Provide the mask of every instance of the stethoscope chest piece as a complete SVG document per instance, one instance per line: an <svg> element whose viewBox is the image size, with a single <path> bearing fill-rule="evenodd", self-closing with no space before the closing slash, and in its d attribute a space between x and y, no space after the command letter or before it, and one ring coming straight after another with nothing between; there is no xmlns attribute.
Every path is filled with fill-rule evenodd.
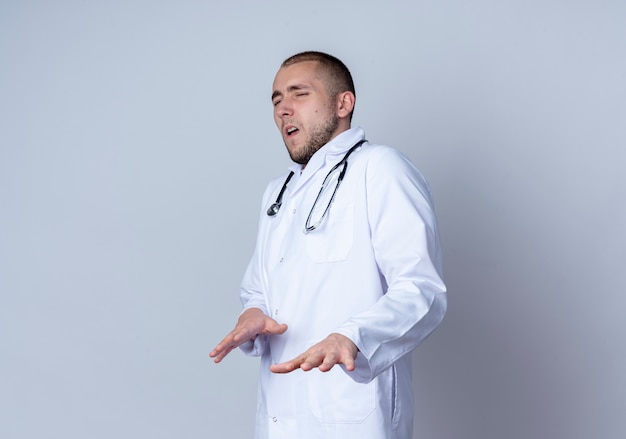
<svg viewBox="0 0 626 439"><path fill-rule="evenodd" d="M276 200L267 210L267 215L271 217L275 216L279 211L281 207L282 203L282 198L288 184L295 172L291 171L283 185L278 196Z"/></svg>
<svg viewBox="0 0 626 439"><path fill-rule="evenodd" d="M275 216L278 212L280 209L282 203L276 202L275 201L267 210L267 215L270 216Z"/></svg>

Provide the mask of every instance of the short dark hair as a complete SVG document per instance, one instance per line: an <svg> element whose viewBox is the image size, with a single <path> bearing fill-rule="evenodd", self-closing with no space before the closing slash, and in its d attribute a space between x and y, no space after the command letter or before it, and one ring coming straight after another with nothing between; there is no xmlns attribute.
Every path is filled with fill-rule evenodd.
<svg viewBox="0 0 626 439"><path fill-rule="evenodd" d="M323 79L326 85L328 93L333 97L342 92L349 91L356 96L354 84L350 71L342 61L331 55L322 52L314 51L306 51L294 55L288 58L282 63L281 67L286 67L300 62L311 61L317 62L321 68L322 73L325 77Z"/></svg>

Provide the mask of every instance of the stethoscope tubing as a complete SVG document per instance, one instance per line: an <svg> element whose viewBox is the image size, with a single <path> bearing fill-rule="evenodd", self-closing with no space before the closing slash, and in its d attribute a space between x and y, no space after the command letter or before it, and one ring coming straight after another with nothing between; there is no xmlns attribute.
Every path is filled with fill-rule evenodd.
<svg viewBox="0 0 626 439"><path fill-rule="evenodd" d="M367 140L363 139L358 142L348 150L342 159L338 163L333 166L324 179L323 183L310 211L305 224L305 234L315 229L319 225L326 215L334 199L336 192L344 177L347 169L347 160L352 153ZM328 179L337 168L343 165L344 167L338 177L337 185L326 208L319 221L313 225L309 225L312 214L319 199L326 185ZM276 200L267 210L267 215L273 217L278 213L282 205L282 198L289 182L295 173L290 171L278 195Z"/></svg>

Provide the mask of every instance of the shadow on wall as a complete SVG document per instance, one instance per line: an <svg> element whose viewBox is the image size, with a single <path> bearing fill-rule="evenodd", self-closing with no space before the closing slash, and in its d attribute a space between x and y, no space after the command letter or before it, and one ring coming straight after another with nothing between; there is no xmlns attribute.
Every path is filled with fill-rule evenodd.
<svg viewBox="0 0 626 439"><path fill-rule="evenodd" d="M415 437L449 439L591 437L591 432L571 421L588 413L588 381L584 364L577 360L581 340L570 332L577 326L576 317L584 307L581 285L571 277L572 264L567 252L567 231L556 229L560 216L550 205L550 200L537 195L539 188L552 178L548 175L534 174L535 183L527 182L527 170L519 160L493 157L494 153L478 147L462 148L448 154L445 166L434 187L444 251L445 277L449 292L449 308L445 321L429 341L417 350L415 366L416 412Z"/></svg>

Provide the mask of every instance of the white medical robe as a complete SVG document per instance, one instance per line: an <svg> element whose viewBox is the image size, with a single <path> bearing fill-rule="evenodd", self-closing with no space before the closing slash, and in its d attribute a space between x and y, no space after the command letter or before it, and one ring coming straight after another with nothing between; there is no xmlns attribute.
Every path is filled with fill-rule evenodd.
<svg viewBox="0 0 626 439"><path fill-rule="evenodd" d="M241 347L246 354L261 356L261 365L255 439L408 439L412 438L413 400L411 381L411 351L430 334L441 321L446 309L446 290L441 278L441 251L429 187L422 175L402 154L390 147L366 143L349 156L346 174L326 215L319 227L309 233L303 231L307 218L328 172L365 133L359 128L352 128L336 137L317 152L302 171L299 165L291 167L295 172L284 193L282 206L276 216L267 216L266 210L276 199L287 175L272 180L263 196L256 248L242 282L241 298L244 309L257 307L280 323L287 323L288 329L283 335L261 336ZM269 365L290 360L334 332L348 336L359 349L355 371L349 372L337 365L329 372L297 370L288 374L272 374ZM334 185L317 205L311 223L320 217Z"/></svg>

